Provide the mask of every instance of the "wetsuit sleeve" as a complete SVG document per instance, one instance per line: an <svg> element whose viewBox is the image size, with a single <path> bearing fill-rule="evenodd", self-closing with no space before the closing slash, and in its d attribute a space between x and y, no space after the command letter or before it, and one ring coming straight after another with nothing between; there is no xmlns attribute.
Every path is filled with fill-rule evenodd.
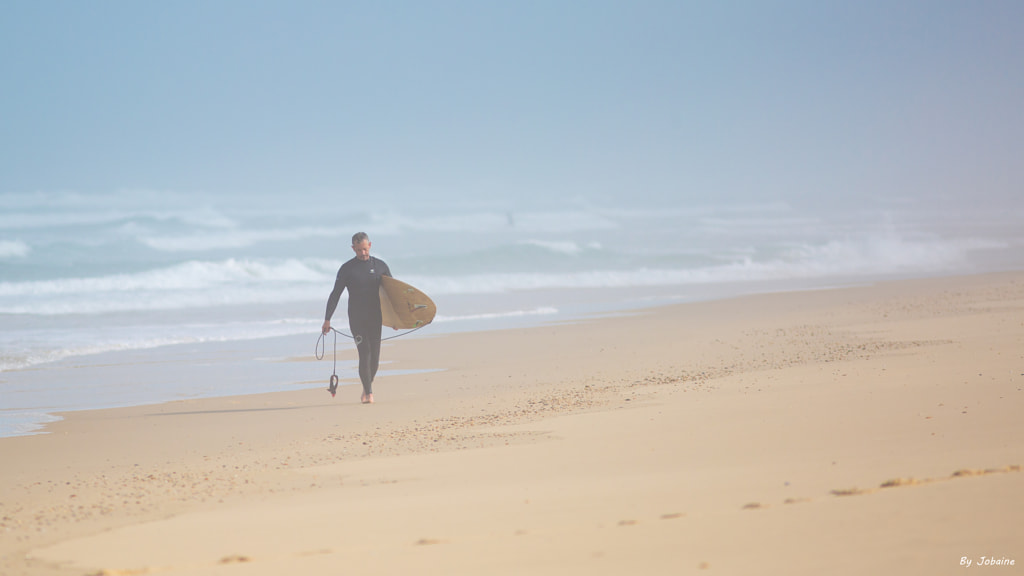
<svg viewBox="0 0 1024 576"><path fill-rule="evenodd" d="M335 285L329 297L326 309L325 320L329 321L332 317L338 304L340 297L346 286L345 278L343 274L343 267L337 273Z"/></svg>
<svg viewBox="0 0 1024 576"><path fill-rule="evenodd" d="M382 262L384 268L382 274L387 276L392 277L391 271L390 270L387 264Z"/></svg>

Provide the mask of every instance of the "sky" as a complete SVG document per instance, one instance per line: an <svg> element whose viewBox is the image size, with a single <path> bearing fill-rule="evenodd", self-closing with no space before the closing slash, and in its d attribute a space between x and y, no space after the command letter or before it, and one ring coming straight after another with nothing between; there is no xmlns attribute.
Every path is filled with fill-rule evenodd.
<svg viewBox="0 0 1024 576"><path fill-rule="evenodd" d="M1024 195L1024 42L1024 2L1010 0L677 2L673 1L241 1L180 2L1 0L0 13L0 194L51 191L98 193L138 189L224 194L325 192L352 195L427 193L454 200L484 195L564 196L651 202L709 199L840 203L881 196L931 199L940 204L1022 207Z"/></svg>

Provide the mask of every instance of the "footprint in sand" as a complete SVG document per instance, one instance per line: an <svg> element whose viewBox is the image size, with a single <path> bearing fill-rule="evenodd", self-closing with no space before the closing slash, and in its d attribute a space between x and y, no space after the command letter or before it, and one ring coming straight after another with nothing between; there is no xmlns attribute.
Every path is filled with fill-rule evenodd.
<svg viewBox="0 0 1024 576"><path fill-rule="evenodd" d="M906 486L916 485L922 483L917 480L913 478L895 478L887 481L880 485L881 488L886 488Z"/></svg>
<svg viewBox="0 0 1024 576"><path fill-rule="evenodd" d="M830 493L836 496L850 496L867 494L871 492L870 490L862 490L858 488L854 487L854 488L841 489L833 490Z"/></svg>
<svg viewBox="0 0 1024 576"><path fill-rule="evenodd" d="M1021 465L1010 465L1000 468L991 468L983 470L971 469L961 469L954 472L950 478L996 474L1014 472L1021 472Z"/></svg>
<svg viewBox="0 0 1024 576"><path fill-rule="evenodd" d="M901 477L888 480L881 484L880 488L888 488L912 486L918 486L935 482L947 481L959 478L1019 472L1021 471L1021 465L1011 465L1000 468L991 468L982 470L976 469L961 469L954 471L949 477L936 478L916 479L912 477L905 478ZM831 494L838 496L848 496L869 494L877 490L864 490L857 488L831 490Z"/></svg>

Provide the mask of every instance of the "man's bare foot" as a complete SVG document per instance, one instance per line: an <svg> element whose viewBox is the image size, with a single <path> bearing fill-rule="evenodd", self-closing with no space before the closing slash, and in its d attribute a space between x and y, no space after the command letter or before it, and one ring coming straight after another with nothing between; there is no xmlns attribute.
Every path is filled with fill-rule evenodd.
<svg viewBox="0 0 1024 576"><path fill-rule="evenodd" d="M370 404L374 403L373 393L366 395L366 403Z"/></svg>
<svg viewBox="0 0 1024 576"><path fill-rule="evenodd" d="M361 403L365 404L368 403L367 396L364 392L361 396Z"/></svg>

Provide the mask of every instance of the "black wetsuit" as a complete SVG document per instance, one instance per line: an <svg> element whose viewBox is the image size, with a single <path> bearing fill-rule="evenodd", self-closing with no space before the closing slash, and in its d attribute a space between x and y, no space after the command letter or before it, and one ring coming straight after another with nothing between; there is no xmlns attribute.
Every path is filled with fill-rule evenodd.
<svg viewBox="0 0 1024 576"><path fill-rule="evenodd" d="M327 303L325 319L329 321L334 313L343 290L347 288L349 292L348 303L349 326L356 343L359 356L359 373L365 394L372 394L372 382L378 370L382 327L381 306L379 296L380 277L384 275L391 276L389 268L385 262L371 256L368 260L364 261L354 258L343 264L337 273L335 285Z"/></svg>

